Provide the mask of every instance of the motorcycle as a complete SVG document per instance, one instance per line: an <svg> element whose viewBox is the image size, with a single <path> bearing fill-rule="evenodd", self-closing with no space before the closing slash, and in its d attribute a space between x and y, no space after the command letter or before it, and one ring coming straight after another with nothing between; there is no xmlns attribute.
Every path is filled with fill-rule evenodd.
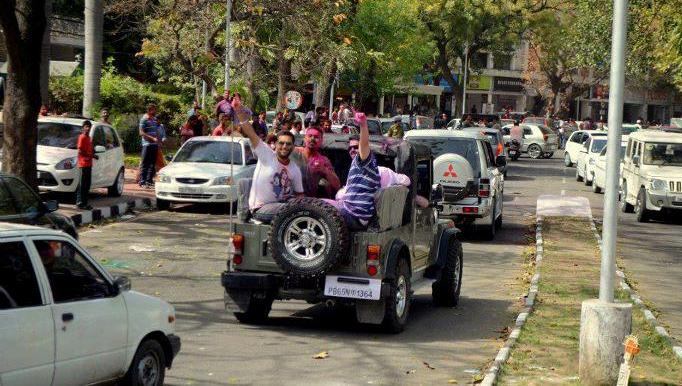
<svg viewBox="0 0 682 386"><path fill-rule="evenodd" d="M512 139L510 142L508 153L511 160L516 161L518 160L521 155L521 146L520 142L516 139Z"/></svg>

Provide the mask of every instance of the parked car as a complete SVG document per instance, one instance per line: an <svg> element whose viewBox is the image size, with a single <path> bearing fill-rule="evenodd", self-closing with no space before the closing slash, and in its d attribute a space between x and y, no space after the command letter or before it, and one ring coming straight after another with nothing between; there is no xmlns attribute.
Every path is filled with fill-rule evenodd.
<svg viewBox="0 0 682 386"><path fill-rule="evenodd" d="M462 120L458 118L456 118L449 121L446 126L446 129L450 130L454 130L459 128Z"/></svg>
<svg viewBox="0 0 682 386"><path fill-rule="evenodd" d="M55 229L63 231L76 239L78 238L77 230L75 225L71 218L56 212L59 207L58 202L53 200L44 202L23 180L14 176L6 174L0 172L0 222L5 222L34 225Z"/></svg>
<svg viewBox="0 0 682 386"><path fill-rule="evenodd" d="M682 134L664 132L653 130L641 130L630 135L623 163L621 191L621 208L623 212L630 212L635 211L639 222L647 222L653 213L664 211L669 212L675 211L679 212L682 207Z"/></svg>
<svg viewBox="0 0 682 386"><path fill-rule="evenodd" d="M596 163L596 160L599 154L606 145L607 141L607 135L593 135L584 143L578 157L576 164L576 181L584 181L585 185L589 186L592 185L594 178L594 167Z"/></svg>
<svg viewBox="0 0 682 386"><path fill-rule="evenodd" d="M494 156L497 157L503 156L505 159L504 165L499 165L499 169L506 178L507 174L507 165L506 161L508 160L508 148L505 144L502 131L497 129L484 127L463 128L462 130L466 132L480 133L487 137L490 142L493 149Z"/></svg>
<svg viewBox="0 0 682 386"><path fill-rule="evenodd" d="M462 277L462 248L452 221L438 219L433 206L417 206L417 195L429 201L432 195L432 155L428 148L403 141L372 137L371 146L379 164L411 178L410 186L392 186L380 189L375 196L377 213L366 231L350 232L337 209L319 199L307 197L288 201L269 224L251 220L247 204L251 180L241 180L239 214L242 222L236 224L227 271L222 273L222 284L225 289L225 306L240 322L257 323L266 319L274 300L302 299L312 303L330 301L354 306L357 319L360 323L381 324L388 332L401 332L407 324L414 286L426 278L435 280L432 286L433 302L438 305L455 306L458 302ZM323 153L332 160L339 176L352 163L347 151L347 138L325 136Z"/></svg>
<svg viewBox="0 0 682 386"><path fill-rule="evenodd" d="M528 154L532 159L545 158L551 158L558 147L558 136L554 132L554 131L545 126L536 124L527 124L525 123L521 125L523 132L523 141L521 151ZM505 125L503 129L505 133L505 140L508 141L508 135L509 131L513 125Z"/></svg>
<svg viewBox="0 0 682 386"><path fill-rule="evenodd" d="M386 135L387 134L389 129L395 122L393 118L379 118L379 121L381 125L381 129L382 135ZM408 132L411 129L408 123L401 121L401 125L404 133ZM368 123L368 127L370 130L370 134L372 134L372 131Z"/></svg>
<svg viewBox="0 0 682 386"><path fill-rule="evenodd" d="M579 158L585 142L594 135L602 137L606 140L607 132L590 130L580 130L573 132L566 142L564 157L564 164L568 167L573 166Z"/></svg>
<svg viewBox="0 0 682 386"><path fill-rule="evenodd" d="M403 114L399 116L402 120L402 122L408 124L411 129L423 130L424 129L434 129L435 120L431 117L420 115L414 115L412 116ZM390 119L396 118L395 116Z"/></svg>
<svg viewBox="0 0 682 386"><path fill-rule="evenodd" d="M607 146L604 147L596 159L594 167L594 176L592 184L592 189L594 193L600 193L605 190L606 180ZM623 160L629 136L623 136L620 149L619 168L619 182L622 175L622 160Z"/></svg>
<svg viewBox="0 0 682 386"><path fill-rule="evenodd" d="M388 129L387 127L385 132L383 129L381 119L375 118L367 118L368 130L371 135L384 135ZM333 133L342 134L349 134L349 132L344 132L344 126L346 125L340 124L334 124L330 127ZM359 128L356 127L351 130L357 130L359 134Z"/></svg>
<svg viewBox="0 0 682 386"><path fill-rule="evenodd" d="M493 239L498 229L502 226L504 178L499 169L507 163L504 156L496 157L489 139L479 132L430 130L410 131L405 137L408 142L428 146L435 157L433 162L434 184L439 184L443 191L442 198L436 202L440 217L453 219L459 227L470 228L475 225L488 239Z"/></svg>
<svg viewBox="0 0 682 386"><path fill-rule="evenodd" d="M61 232L24 225L0 223L0 316L2 332L0 336L0 383L4 386L27 385L82 385L118 380L127 385L163 385L166 368L170 368L180 348L180 339L175 333L175 311L171 305L159 299L130 290L130 281L124 277L113 277L71 237Z"/></svg>
<svg viewBox="0 0 682 386"><path fill-rule="evenodd" d="M161 210L169 209L172 203L202 203L223 204L236 210L237 194L236 185L239 179L252 177L257 160L250 147L248 138L203 136L190 138L176 153L169 164L159 171L155 188L157 208Z"/></svg>
<svg viewBox="0 0 682 386"><path fill-rule="evenodd" d="M77 167L77 143L78 137L82 132L82 125L85 119L58 117L42 117L38 120L37 133L37 172L39 189L45 191L63 192L75 195L78 186L80 182L80 173ZM102 188L107 188L109 196L119 196L123 193L124 185L124 153L122 143L118 134L113 127L104 123L93 121L90 135L95 152L99 159L93 160L91 189Z"/></svg>

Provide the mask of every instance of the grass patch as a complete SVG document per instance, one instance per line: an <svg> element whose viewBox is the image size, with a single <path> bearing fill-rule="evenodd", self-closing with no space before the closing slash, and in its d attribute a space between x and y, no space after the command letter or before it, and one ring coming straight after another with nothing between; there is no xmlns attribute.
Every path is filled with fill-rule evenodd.
<svg viewBox="0 0 682 386"><path fill-rule="evenodd" d="M598 298L600 259L599 250L588 220L577 218L547 218L543 223L544 257L542 264L537 268L540 273L539 291L534 311L529 317L507 363L503 367L498 384L533 385L560 384L579 385L578 372L580 313L582 300ZM668 343L656 334L652 327L646 322L640 309L635 307L633 311L633 334L638 336L642 351L635 359L630 381L630 385L682 385L682 362L675 357ZM618 288L615 296L620 301L629 301L628 294ZM526 264L528 275L532 275L533 264ZM524 262L528 253L524 251Z"/></svg>
<svg viewBox="0 0 682 386"><path fill-rule="evenodd" d="M124 164L126 168L139 168L141 161L140 153L126 153L124 156ZM163 148L164 157L168 156L172 156L176 153L178 149L172 148Z"/></svg>

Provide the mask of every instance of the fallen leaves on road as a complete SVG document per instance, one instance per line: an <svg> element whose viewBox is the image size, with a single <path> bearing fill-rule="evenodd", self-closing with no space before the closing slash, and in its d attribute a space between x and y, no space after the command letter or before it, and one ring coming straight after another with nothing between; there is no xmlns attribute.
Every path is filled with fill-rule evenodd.
<svg viewBox="0 0 682 386"><path fill-rule="evenodd" d="M455 379L449 379L447 383L450 384L458 384L458 381Z"/></svg>
<svg viewBox="0 0 682 386"><path fill-rule="evenodd" d="M473 379L473 383L481 383L484 378L483 374L479 373L475 375L474 374L472 381Z"/></svg>
<svg viewBox="0 0 682 386"><path fill-rule="evenodd" d="M415 369L411 369L407 371L406 370L406 374L412 374L416 373L416 370Z"/></svg>
<svg viewBox="0 0 682 386"><path fill-rule="evenodd" d="M128 248L131 250L135 252L154 252L156 249L149 247L136 245L132 245Z"/></svg>
<svg viewBox="0 0 682 386"><path fill-rule="evenodd" d="M435 370L435 367L431 366L429 363L424 361L423 363L425 367L431 370Z"/></svg>
<svg viewBox="0 0 682 386"><path fill-rule="evenodd" d="M329 353L325 351L324 351L317 354L312 358L317 359L327 359L325 358L329 357Z"/></svg>

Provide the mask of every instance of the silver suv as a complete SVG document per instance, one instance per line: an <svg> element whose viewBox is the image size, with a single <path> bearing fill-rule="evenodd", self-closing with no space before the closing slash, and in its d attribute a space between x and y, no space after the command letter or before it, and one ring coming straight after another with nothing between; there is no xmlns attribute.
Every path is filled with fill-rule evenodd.
<svg viewBox="0 0 682 386"><path fill-rule="evenodd" d="M433 183L442 189L442 197L436 202L440 217L453 219L460 227L471 228L475 221L477 228L481 230L486 238L493 239L497 231L502 225L504 177L499 168L506 166L505 156L496 156L488 137L479 133L456 130L452 131L438 130L419 130L409 132L404 136L407 141L428 146L435 157L433 164Z"/></svg>

